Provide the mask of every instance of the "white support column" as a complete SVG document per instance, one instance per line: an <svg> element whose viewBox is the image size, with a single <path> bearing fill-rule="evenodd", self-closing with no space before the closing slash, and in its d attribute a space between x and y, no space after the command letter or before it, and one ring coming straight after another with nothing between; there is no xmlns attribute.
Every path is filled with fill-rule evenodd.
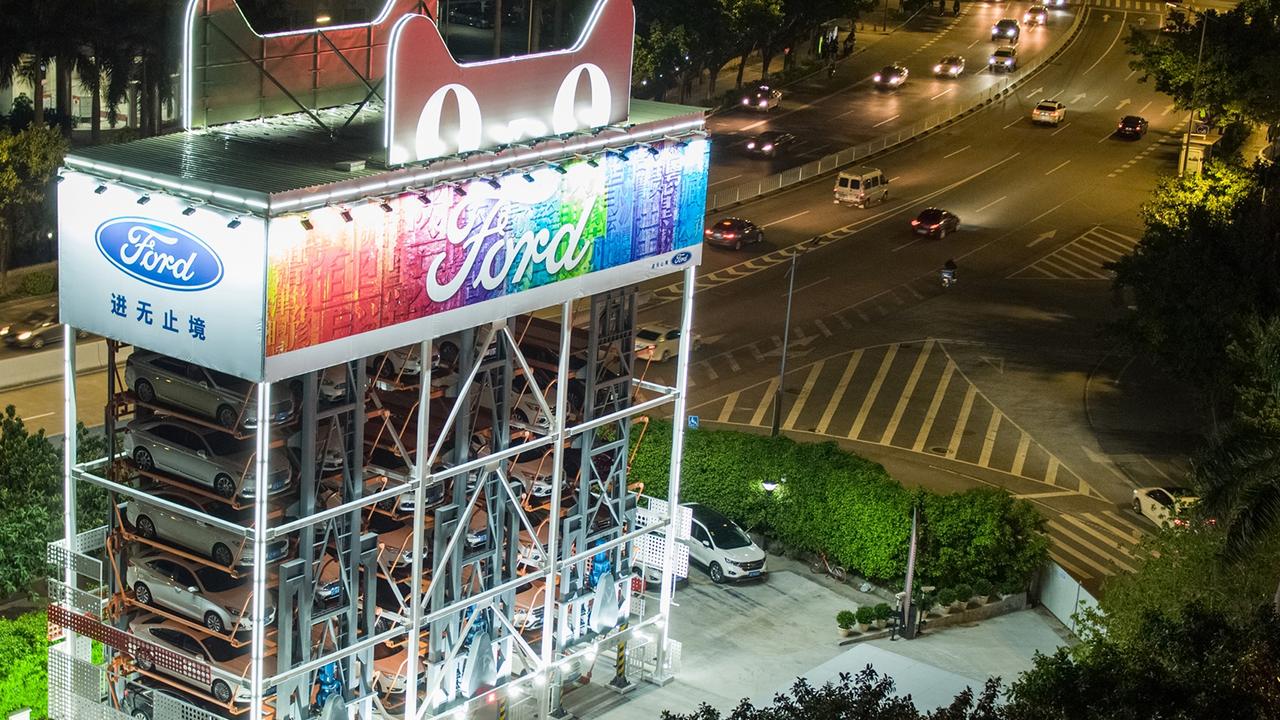
<svg viewBox="0 0 1280 720"><path fill-rule="evenodd" d="M427 466L430 454L428 429L432 375L431 355L432 345L431 339L422 342L419 349L420 375L420 386L413 473L414 493L413 534L410 589L412 593L410 607L410 628L407 636L408 648L408 665L406 672L405 718L414 719L418 718L418 697L420 650L420 636L423 614L421 580L423 573L422 562L424 554L425 502L425 481L431 470ZM431 700L429 696L425 701L425 706L430 708Z"/></svg>
<svg viewBox="0 0 1280 720"><path fill-rule="evenodd" d="M553 449L552 488L551 492L548 537L543 566L550 569L545 581L544 602L540 656L541 668L546 684L539 689L540 717L547 717L555 708L551 707L552 684L559 681L552 669L554 639L559 630L555 603L561 569L559 559L559 538L562 496L562 478L564 467L564 444L568 405L567 392L572 330L572 300L563 303L561 307L561 331L552 433L555 439ZM584 403L591 402L591 398L585 398Z"/></svg>
<svg viewBox="0 0 1280 720"><path fill-rule="evenodd" d="M692 334L692 321L696 267L690 266L684 272L684 277L679 347L675 383L676 396L673 411L672 449L667 500L670 515L665 533L662 579L659 606L659 631L656 680L663 682L667 681L666 666L668 661L669 623L674 587L674 558L681 479L682 462L687 405L687 384Z"/></svg>
<svg viewBox="0 0 1280 720"><path fill-rule="evenodd" d="M265 614L267 586L266 557L268 506L268 484L270 433L269 421L271 383L261 382L256 385L257 393L255 451L254 465L255 469L254 483L252 544L253 554L251 621L251 656L250 667L251 693L250 718L261 718L264 695Z"/></svg>
<svg viewBox="0 0 1280 720"><path fill-rule="evenodd" d="M63 326L63 382L64 386L63 427L63 515L64 527L63 536L67 552L76 552L75 541L77 526L77 489L72 470L77 458L77 437L76 350L76 329L68 325ZM62 580L70 587L75 587L76 573L72 563L68 562ZM77 641L76 634L68 630L66 634L67 642L65 647L71 649L73 656ZM108 368L107 372L113 372L115 368Z"/></svg>

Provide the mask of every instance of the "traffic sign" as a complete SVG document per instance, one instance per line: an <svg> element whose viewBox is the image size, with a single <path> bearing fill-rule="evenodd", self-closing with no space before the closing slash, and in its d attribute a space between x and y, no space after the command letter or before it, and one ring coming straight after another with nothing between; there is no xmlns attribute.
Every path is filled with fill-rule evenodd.
<svg viewBox="0 0 1280 720"><path fill-rule="evenodd" d="M692 430L698 429L700 425L700 417L696 415L689 415L688 418L688 428Z"/></svg>

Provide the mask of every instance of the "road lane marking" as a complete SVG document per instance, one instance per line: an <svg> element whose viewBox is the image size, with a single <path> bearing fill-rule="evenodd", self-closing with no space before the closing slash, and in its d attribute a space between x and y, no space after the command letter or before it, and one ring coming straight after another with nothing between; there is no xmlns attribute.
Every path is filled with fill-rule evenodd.
<svg viewBox="0 0 1280 720"><path fill-rule="evenodd" d="M816 286L830 279L830 277L828 276L795 289L791 294L797 294L805 290ZM788 293L782 293L779 297L787 297Z"/></svg>
<svg viewBox="0 0 1280 720"><path fill-rule="evenodd" d="M1067 497L1077 495L1076 491L1060 490L1058 491L1051 491L1032 493L1015 494L1013 497L1017 499L1043 499L1061 497Z"/></svg>
<svg viewBox="0 0 1280 720"><path fill-rule="evenodd" d="M894 344L889 346L879 369L856 417L853 425L847 435L849 439L857 439L865 423L897 353L898 345Z"/></svg>
<svg viewBox="0 0 1280 720"><path fill-rule="evenodd" d="M1061 514L1058 519L1064 520L1069 523L1092 536L1113 549L1117 550L1131 559L1135 557L1128 547L1116 541L1114 537L1110 537L1090 525L1074 515L1070 514Z"/></svg>
<svg viewBox="0 0 1280 720"><path fill-rule="evenodd" d="M1118 558L1112 556L1104 548L1100 548L1071 530L1065 525L1056 521L1056 519L1048 522L1051 529L1056 529L1058 533L1078 544L1105 557L1105 559L1113 563L1118 567L1130 573L1135 572L1135 568ZM1114 569L1108 569L1083 555L1078 555L1079 559L1106 574L1114 574ZM1067 546L1059 546L1064 550L1068 550ZM1067 516L1059 516L1060 519Z"/></svg>
<svg viewBox="0 0 1280 720"><path fill-rule="evenodd" d="M1060 203L1052 208L1042 213L1031 220L1026 224L1028 225L1032 224L1038 221L1044 217L1059 209L1066 204L1066 200L1065 202Z"/></svg>
<svg viewBox="0 0 1280 720"><path fill-rule="evenodd" d="M820 332L826 337L832 337L833 333L823 321L816 317L814 321Z"/></svg>
<svg viewBox="0 0 1280 720"><path fill-rule="evenodd" d="M787 429L792 429L799 418L805 403L809 397L818 378L825 364L826 359L817 362L812 365L808 376L799 394L793 403L783 427Z"/></svg>
<svg viewBox="0 0 1280 720"><path fill-rule="evenodd" d="M1093 69L1107 56L1124 33L1128 12L1122 13L1122 20L1119 26L1119 30L1116 36L1108 47L1091 66L1081 73L1082 76L1087 74Z"/></svg>
<svg viewBox="0 0 1280 720"><path fill-rule="evenodd" d="M948 159L965 151L971 147L971 145L966 145L965 147L961 148L950 153L944 156L944 159Z"/></svg>
<svg viewBox="0 0 1280 720"><path fill-rule="evenodd" d="M989 463L999 431L1002 413L992 405L992 415L987 428L982 449L977 464L982 467L989 467Z"/></svg>
<svg viewBox="0 0 1280 720"><path fill-rule="evenodd" d="M1057 485L1057 475L1060 464L1056 457L1050 456L1046 471L1044 481L1046 484Z"/></svg>
<svg viewBox="0 0 1280 720"><path fill-rule="evenodd" d="M873 128L877 128L899 118L901 114L895 114L893 116L873 125Z"/></svg>
<svg viewBox="0 0 1280 720"><path fill-rule="evenodd" d="M1101 98L1096 102L1094 103L1093 107L1095 108L1097 107L1109 97L1109 95L1106 95Z"/></svg>
<svg viewBox="0 0 1280 720"><path fill-rule="evenodd" d="M969 384L952 434L945 456L949 459L955 459L962 439L965 427L977 393L976 388L973 384Z"/></svg>
<svg viewBox="0 0 1280 720"><path fill-rule="evenodd" d="M751 426L759 426L762 421L765 414L773 406L774 397L778 387L778 378L771 379L752 417L751 422Z"/></svg>
<svg viewBox="0 0 1280 720"><path fill-rule="evenodd" d="M1044 173L1045 177L1068 165L1072 161L1068 160L1061 163L1050 170Z"/></svg>
<svg viewBox="0 0 1280 720"><path fill-rule="evenodd" d="M762 229L770 227L802 216L808 214L811 210L805 210L789 216L760 226Z"/></svg>
<svg viewBox="0 0 1280 720"><path fill-rule="evenodd" d="M43 418L52 416L56 414L56 412L48 412L34 415L30 415L23 418L25 421L29 421Z"/></svg>
<svg viewBox="0 0 1280 720"><path fill-rule="evenodd" d="M741 371L741 367L731 353L726 356L727 363L729 367L732 372L736 373Z"/></svg>
<svg viewBox="0 0 1280 720"><path fill-rule="evenodd" d="M1144 535L1141 531L1122 518L1113 511L1108 510L1101 513L1101 518L1094 516L1090 513L1085 514L1098 523L1109 527L1118 533L1124 535L1132 540L1135 544L1141 541ZM1111 520L1111 523L1106 522L1105 520Z"/></svg>
<svg viewBox="0 0 1280 720"><path fill-rule="evenodd" d="M1024 119L1020 116L1008 124L1001 129L1007 129L1021 122Z"/></svg>
<svg viewBox="0 0 1280 720"><path fill-rule="evenodd" d="M978 209L977 212L979 213L983 212L997 204L1007 198L1007 196L1002 196L997 199Z"/></svg>
<svg viewBox="0 0 1280 720"><path fill-rule="evenodd" d="M1054 130L1051 134L1051 136L1055 135L1061 132L1070 126L1071 122L1066 122Z"/></svg>
<svg viewBox="0 0 1280 720"><path fill-rule="evenodd" d="M1080 581L1094 579L1093 574L1084 571L1065 559L1063 556L1056 554L1057 546L1052 546L1050 552L1051 558L1070 573L1072 577Z"/></svg>
<svg viewBox="0 0 1280 720"><path fill-rule="evenodd" d="M1043 92L1044 88L1042 86L1028 92L1026 96L1028 102L1031 102L1038 94Z"/></svg>
<svg viewBox="0 0 1280 720"><path fill-rule="evenodd" d="M952 92L954 88L948 88L948 89L931 97L930 102L939 98Z"/></svg>
<svg viewBox="0 0 1280 720"><path fill-rule="evenodd" d="M930 339L925 344L918 357L902 393L899 398L889 422L882 435L880 443L884 445L892 445L892 439L899 425L933 348L934 340Z"/></svg>
<svg viewBox="0 0 1280 720"><path fill-rule="evenodd" d="M1023 431L1021 435L1017 449L1015 453L1014 461L1010 473L1021 477L1030 445L1031 438L1029 434Z"/></svg>
<svg viewBox="0 0 1280 720"><path fill-rule="evenodd" d="M860 348L852 354L815 430L819 434L825 434L836 409L841 401L852 377L859 363L864 351Z"/></svg>
<svg viewBox="0 0 1280 720"><path fill-rule="evenodd" d="M1071 555L1076 559L1105 576L1115 575L1115 568L1110 568L1102 564L1080 551L1071 546L1060 542L1055 544L1056 549ZM1048 523L1051 533L1055 531L1060 535L1092 551L1098 550L1092 544L1082 539L1063 525L1051 519Z"/></svg>
<svg viewBox="0 0 1280 720"><path fill-rule="evenodd" d="M728 182L743 177L744 174L740 173L739 174L711 183L707 186L709 187Z"/></svg>
<svg viewBox="0 0 1280 720"><path fill-rule="evenodd" d="M916 452L922 451L935 421L950 381L956 369L955 363L948 357L944 371L928 408L926 416L913 445L912 450Z"/></svg>
<svg viewBox="0 0 1280 720"><path fill-rule="evenodd" d="M973 42L968 45L966 49L970 49L981 42L983 38L979 38Z"/></svg>
<svg viewBox="0 0 1280 720"><path fill-rule="evenodd" d="M729 422L732 412L735 408L740 391L735 391L726 397L725 403L718 417L717 421L721 423Z"/></svg>

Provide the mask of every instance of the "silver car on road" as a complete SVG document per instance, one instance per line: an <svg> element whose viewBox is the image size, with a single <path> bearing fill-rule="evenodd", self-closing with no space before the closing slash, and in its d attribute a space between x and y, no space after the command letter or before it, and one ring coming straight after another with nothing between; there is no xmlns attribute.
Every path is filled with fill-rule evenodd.
<svg viewBox="0 0 1280 720"><path fill-rule="evenodd" d="M124 435L125 451L142 471L170 473L199 486L211 489L222 497L251 499L255 491L255 448L252 440L237 440L224 432L180 420L162 417L130 421ZM269 496L289 490L291 482L291 467L286 453L279 448L269 450L267 486Z"/></svg>
<svg viewBox="0 0 1280 720"><path fill-rule="evenodd" d="M166 405L212 419L228 429L254 429L257 424L254 383L224 373L149 351L138 351L130 355L126 363L125 381L141 403ZM279 383L271 387L270 421L274 423L286 422L293 418L295 409L292 393L286 384Z"/></svg>
<svg viewBox="0 0 1280 720"><path fill-rule="evenodd" d="M146 495L130 498L124 506L124 518L138 536L179 548L183 548L208 557L223 567L246 567L252 565L252 547L246 536L167 508L149 499L153 497L182 507L197 513L247 527L251 521L251 511L233 511L223 503L162 485L150 485L142 488ZM288 540L283 538L267 544L266 561L275 561L284 557L288 550Z"/></svg>
<svg viewBox="0 0 1280 720"><path fill-rule="evenodd" d="M139 603L161 607L192 618L200 622L212 632L220 634L246 632L252 630L250 582L247 577L236 578L226 572L160 552L152 552L130 558L126 576L128 585L134 590L136 599ZM267 602L265 624L274 623L276 611L274 605Z"/></svg>

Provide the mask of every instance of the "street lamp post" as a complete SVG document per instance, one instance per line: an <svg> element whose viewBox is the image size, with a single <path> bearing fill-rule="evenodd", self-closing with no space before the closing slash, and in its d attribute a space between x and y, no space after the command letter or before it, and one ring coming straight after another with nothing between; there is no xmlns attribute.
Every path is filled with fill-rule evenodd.
<svg viewBox="0 0 1280 720"><path fill-rule="evenodd" d="M1180 175L1185 174L1189 157L1191 137L1194 124L1196 97L1198 90L1202 61L1209 15L1201 12L1200 19L1202 30L1200 39L1196 65L1193 77L1191 105L1189 112L1187 129L1184 140L1180 171Z"/></svg>
<svg viewBox="0 0 1280 720"><path fill-rule="evenodd" d="M781 418L783 391L785 379L789 341L789 331L791 318L792 300L796 270L796 263L799 252L798 246L791 256L788 286L786 309L782 342L779 374L774 396L774 404L772 421L771 436L775 437L779 434Z"/></svg>

